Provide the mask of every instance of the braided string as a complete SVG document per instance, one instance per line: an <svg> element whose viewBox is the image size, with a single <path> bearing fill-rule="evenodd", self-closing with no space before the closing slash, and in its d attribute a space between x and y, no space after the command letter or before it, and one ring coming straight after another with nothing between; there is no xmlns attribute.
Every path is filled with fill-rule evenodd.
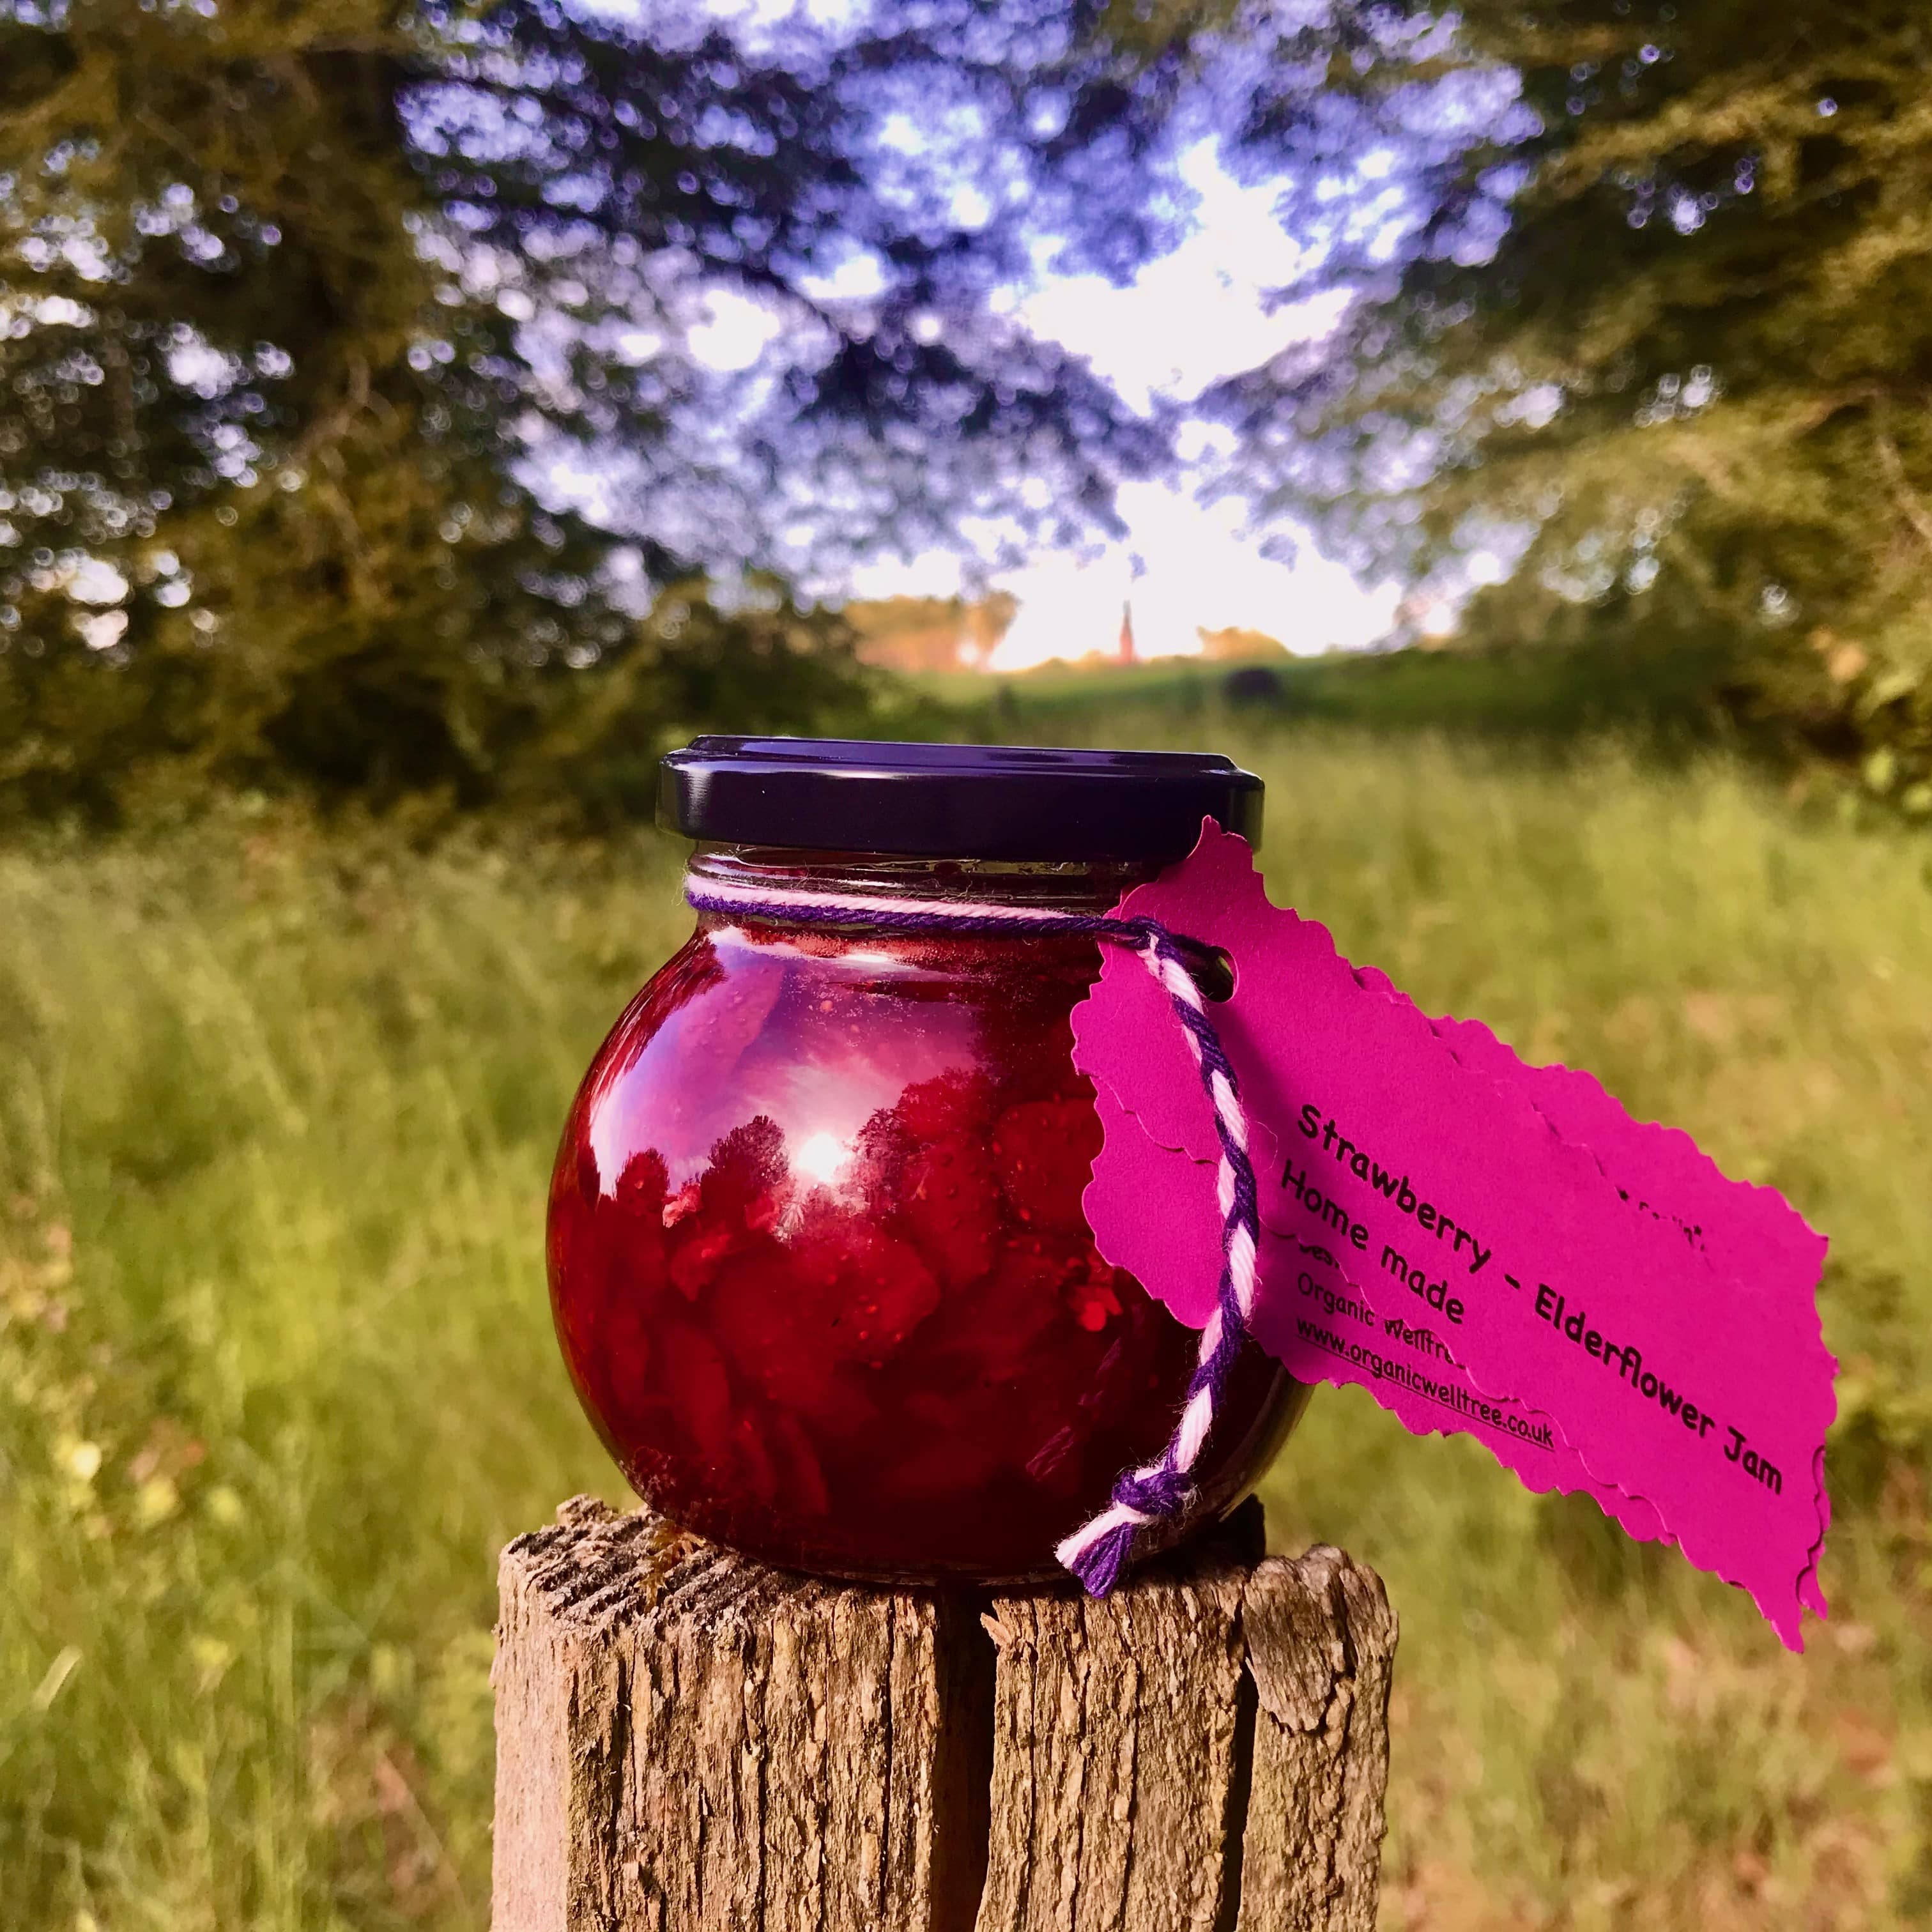
<svg viewBox="0 0 1932 1932"><path fill-rule="evenodd" d="M1202 1333L1197 1359L1175 1429L1160 1456L1118 1478L1108 1507L1058 1546L1057 1558L1094 1597L1107 1595L1122 1575L1144 1528L1180 1519L1195 1499L1193 1472L1208 1439L1230 1372L1248 1336L1256 1283L1258 1201L1237 1081L1186 960L1201 949L1156 921L966 902L910 901L892 897L776 890L688 875L684 882L686 900L698 911L820 926L866 926L893 932L999 934L1018 938L1083 935L1131 949L1166 992L1210 1099L1220 1150L1216 1193L1222 1221L1222 1263L1215 1307Z"/></svg>

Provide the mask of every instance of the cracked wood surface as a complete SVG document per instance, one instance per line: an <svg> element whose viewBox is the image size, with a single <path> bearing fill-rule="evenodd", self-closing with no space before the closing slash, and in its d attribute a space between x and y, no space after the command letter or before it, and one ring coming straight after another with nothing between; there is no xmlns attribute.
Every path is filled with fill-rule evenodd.
<svg viewBox="0 0 1932 1932"><path fill-rule="evenodd" d="M1319 1547L1293 1561L1260 1557L1258 1508L1096 1604L1070 1591L980 1596L857 1588L772 1570L638 1514L578 1498L504 1552L496 1682L498 1752L493 1926L500 1932L1371 1932L1375 1920L1396 1623L1378 1580L1336 1550Z"/></svg>

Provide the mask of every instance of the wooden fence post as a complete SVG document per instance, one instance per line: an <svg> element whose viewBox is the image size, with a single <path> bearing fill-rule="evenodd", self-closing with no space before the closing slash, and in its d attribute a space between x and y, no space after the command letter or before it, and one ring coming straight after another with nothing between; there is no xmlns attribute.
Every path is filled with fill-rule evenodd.
<svg viewBox="0 0 1932 1932"><path fill-rule="evenodd" d="M662 1523L580 1498L503 1553L496 1688L498 1748L494 1932L1370 1932L1374 1924L1388 1757L1387 1706L1396 1625L1378 1580L1334 1549L1318 1546L1297 1560L1261 1558L1258 1509L1096 1604L1070 1591L980 1596L842 1586L770 1570Z"/></svg>

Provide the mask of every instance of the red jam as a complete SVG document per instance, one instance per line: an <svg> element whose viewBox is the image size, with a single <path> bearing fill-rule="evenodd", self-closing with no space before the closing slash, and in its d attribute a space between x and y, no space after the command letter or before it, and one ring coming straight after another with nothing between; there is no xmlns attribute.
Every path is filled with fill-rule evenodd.
<svg viewBox="0 0 1932 1932"><path fill-rule="evenodd" d="M830 1574L883 1578L1029 1581L1053 1576L1054 1544L1104 1504L1117 1474L1158 1454L1170 1432L1193 1365L1198 1339L1096 1251L1080 1204L1101 1136L1088 1082L1072 1067L1069 1015L1098 970L1093 941L895 938L707 918L626 1011L597 1056L572 1109L552 1183L548 1256L556 1325L580 1400L638 1493L670 1520L771 1562ZM1307 1392L1252 1347L1238 1366L1199 1472L1204 1520L1242 1498L1298 1414Z"/></svg>

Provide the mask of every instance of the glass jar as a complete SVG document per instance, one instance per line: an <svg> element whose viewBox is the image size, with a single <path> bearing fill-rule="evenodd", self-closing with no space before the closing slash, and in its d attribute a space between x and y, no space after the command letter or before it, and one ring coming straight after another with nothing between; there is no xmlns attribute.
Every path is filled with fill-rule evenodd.
<svg viewBox="0 0 1932 1932"><path fill-rule="evenodd" d="M1088 1082L1072 1066L1070 1016L1099 971L1093 938L904 934L706 913L690 939L638 994L597 1054L568 1116L550 1191L548 1252L556 1326L577 1391L606 1445L639 1494L670 1520L772 1562L842 1576L915 1581L1024 1582L1055 1576L1054 1545L1104 1505L1117 1474L1161 1451L1192 1372L1199 1339L1097 1252L1080 1204L1101 1136ZM667 761L662 817L698 842L693 872L743 886L1101 910L1191 846L1204 813L1252 834L1260 786L1223 760L1167 755L704 738ZM1247 1493L1305 1404L1307 1391L1252 1344L1234 1371L1198 1472L1197 1523L1222 1514Z"/></svg>

